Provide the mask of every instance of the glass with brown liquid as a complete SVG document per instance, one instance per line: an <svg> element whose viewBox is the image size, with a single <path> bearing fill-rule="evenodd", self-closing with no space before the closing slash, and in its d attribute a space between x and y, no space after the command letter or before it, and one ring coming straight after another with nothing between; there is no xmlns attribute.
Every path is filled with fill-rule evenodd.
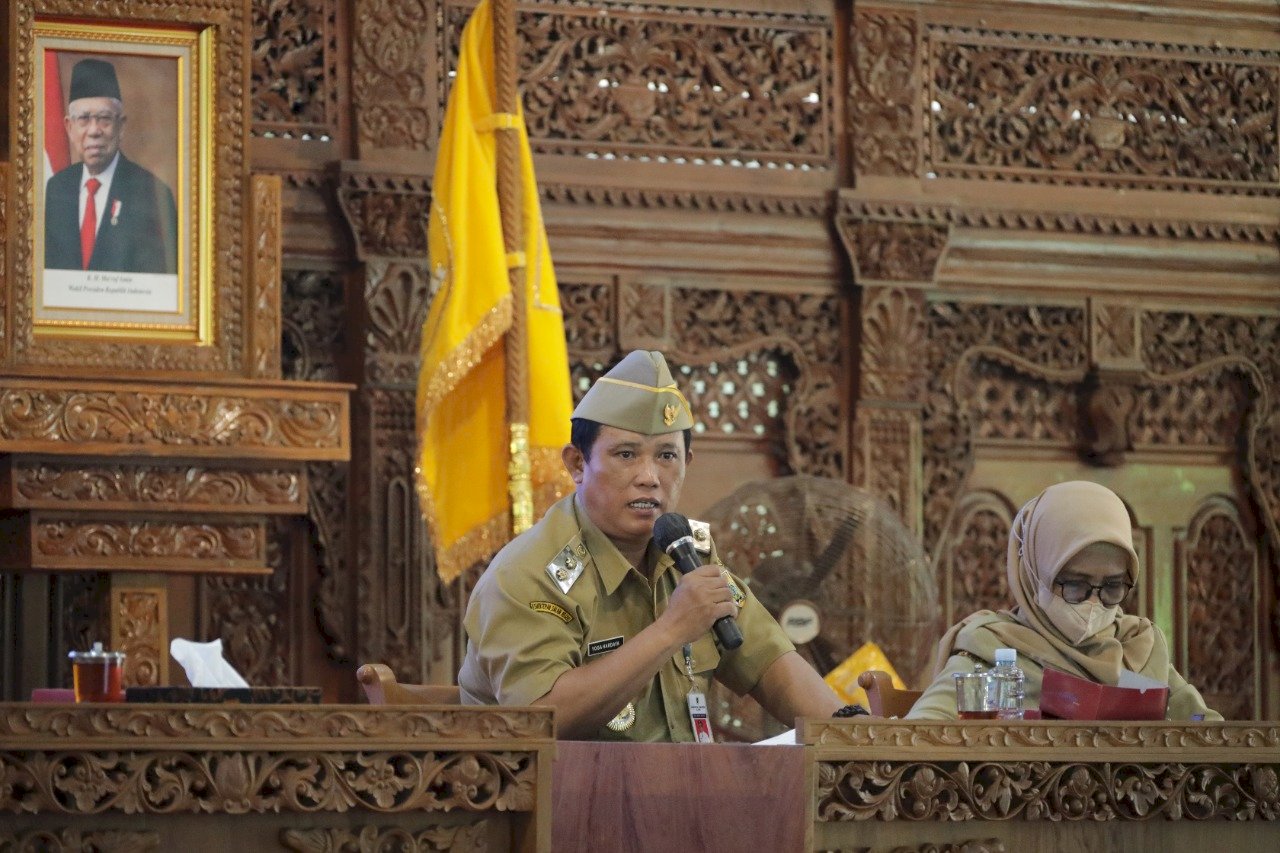
<svg viewBox="0 0 1280 853"><path fill-rule="evenodd" d="M101 642L96 642L90 651L71 651L68 656L72 660L74 693L76 703L93 702L124 702L123 680L122 682L125 653L118 651L105 651Z"/></svg>

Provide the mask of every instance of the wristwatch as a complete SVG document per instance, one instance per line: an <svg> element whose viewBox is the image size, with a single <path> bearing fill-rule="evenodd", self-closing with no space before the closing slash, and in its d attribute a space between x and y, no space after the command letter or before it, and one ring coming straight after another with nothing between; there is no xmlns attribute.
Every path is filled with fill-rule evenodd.
<svg viewBox="0 0 1280 853"><path fill-rule="evenodd" d="M864 715L870 715L869 711L859 704L849 704L839 709L832 714L832 718L846 718Z"/></svg>

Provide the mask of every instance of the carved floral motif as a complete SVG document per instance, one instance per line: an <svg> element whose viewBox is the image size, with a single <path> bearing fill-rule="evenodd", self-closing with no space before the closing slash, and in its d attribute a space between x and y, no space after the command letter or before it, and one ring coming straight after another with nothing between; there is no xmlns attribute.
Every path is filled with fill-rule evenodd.
<svg viewBox="0 0 1280 853"><path fill-rule="evenodd" d="M331 751L321 753L252 751L85 751L56 749L45 751L0 752L0 811L88 814L116 811L128 814L163 814L177 812L238 814L272 812L345 812L358 809L387 813L451 810L531 811L533 807L537 770L533 752Z"/></svg>
<svg viewBox="0 0 1280 853"><path fill-rule="evenodd" d="M87 464L42 460L15 462L12 476L13 488L26 505L49 507L68 504L83 504L101 508L114 505L125 507L134 504L189 504L244 510L280 509L301 506L301 472L282 468L262 470L237 470L209 467L123 463L115 465Z"/></svg>
<svg viewBox="0 0 1280 853"><path fill-rule="evenodd" d="M206 390L122 393L116 390L25 386L13 379L0 392L0 442L41 442L184 449L236 447L241 454L264 450L297 449L330 450L340 448L347 409L341 395L329 394L327 399L296 399L211 392Z"/></svg>
<svg viewBox="0 0 1280 853"><path fill-rule="evenodd" d="M934 278L936 265L946 245L948 232L946 227L934 225L896 222L864 221L851 223L840 222L841 231L850 246L855 266L855 274L859 281L899 281L931 284Z"/></svg>
<svg viewBox="0 0 1280 853"><path fill-rule="evenodd" d="M922 421L924 427L923 492L930 496L924 507L924 542L927 552L937 553L971 462L970 442L975 434L987 437L1055 437L1066 441L1074 435L1075 403L1068 390L1083 377L1086 353L1084 310L1072 307L988 305L939 302L929 304L927 346L928 377Z"/></svg>
<svg viewBox="0 0 1280 853"><path fill-rule="evenodd" d="M815 813L818 821L879 820L1005 820L1011 818L1042 820L1280 820L1280 795L1274 767L1173 763L1147 766L1130 763L1098 763L1039 761L997 762L867 762L819 763Z"/></svg>
<svg viewBox="0 0 1280 853"><path fill-rule="evenodd" d="M916 114L919 86L916 73L919 50L916 21L913 16L875 9L855 12L851 24L850 84L847 104L855 167L858 175L911 175L917 171L919 154Z"/></svg>
<svg viewBox="0 0 1280 853"><path fill-rule="evenodd" d="M738 12L698 18L668 8L635 6L620 14L568 5L519 11L520 62L526 120L534 150L735 165L764 162L826 166L833 157L829 126L831 44L827 19L816 16ZM470 8L459 5L447 7L448 68L455 68L458 36Z"/></svg>
<svg viewBox="0 0 1280 853"><path fill-rule="evenodd" d="M291 829L280 832L280 842L285 848L303 853L344 853L358 851L373 853L432 853L436 851L455 853L482 853L488 850L489 827L485 821L461 825L441 826L423 830L366 826L358 830L341 828Z"/></svg>
<svg viewBox="0 0 1280 853"><path fill-rule="evenodd" d="M38 565L59 565L66 561L90 558L114 561L121 559L174 558L193 561L214 561L261 562L264 550L263 529L259 524L227 522L189 523L170 523L143 521L109 521L48 519L38 518L33 521L33 550Z"/></svg>
<svg viewBox="0 0 1280 853"><path fill-rule="evenodd" d="M242 706L230 705L186 708L176 711L127 705L115 707L21 706L0 706L0 749L61 749L69 737L88 742L165 749L156 739L172 738L187 743L235 744L238 749L281 748L284 741L349 745L352 739L376 739L436 748L443 742L510 739L533 740L553 738L552 712L548 709L476 708L459 707L452 709L376 708L352 706Z"/></svg>
<svg viewBox="0 0 1280 853"><path fill-rule="evenodd" d="M861 400L872 399L916 402L921 399L926 367L919 355L925 347L925 301L923 292L899 288L862 287Z"/></svg>
<svg viewBox="0 0 1280 853"><path fill-rule="evenodd" d="M1258 711L1255 658L1260 638L1256 629L1258 607L1255 590L1257 552L1234 507L1216 500L1205 506L1190 524L1182 554L1186 579L1184 629L1189 638L1185 677L1206 695L1206 702L1229 719L1251 719Z"/></svg>
<svg viewBox="0 0 1280 853"><path fill-rule="evenodd" d="M271 575L250 577L204 575L200 578L199 623L201 636L221 639L225 657L249 684L257 687L297 684L296 661L299 651L290 629L296 609L291 606L289 590L301 588L301 578L290 572L292 555L289 532L294 519L274 518L267 542L265 562L271 569Z"/></svg>
<svg viewBox="0 0 1280 853"><path fill-rule="evenodd" d="M337 113L336 0L254 0L252 7L252 82L253 130L255 136L276 136L326 139L335 133L339 117Z"/></svg>
<svg viewBox="0 0 1280 853"><path fill-rule="evenodd" d="M439 75L429 62L423 60L430 55L431 12L421 0L356 0L350 16L353 22L351 68L352 102L355 108L357 142L363 155L369 155L367 149L402 149L427 151L435 136L431 78Z"/></svg>
<svg viewBox="0 0 1280 853"><path fill-rule="evenodd" d="M281 287L282 237L281 182L277 176L255 175L251 179L252 211L252 274L249 279L251 291L250 339L247 357L249 373L254 378L278 379L281 375Z"/></svg>
<svg viewBox="0 0 1280 853"><path fill-rule="evenodd" d="M1021 177L1056 182L1074 179L1101 184L1118 178L1231 192L1273 192L1280 173L1280 149L1275 130L1276 91L1280 88L1280 54L1273 52L1194 51L1170 45L1142 45L1098 39L1088 40L938 28L929 31L927 59L932 109L929 115L929 169L940 174L993 178Z"/></svg>
<svg viewBox="0 0 1280 853"><path fill-rule="evenodd" d="M367 314L365 337L365 366L367 379L370 384L416 387L419 362L418 357L423 325L430 301L428 291L429 274L425 265L374 261L366 264L366 281L364 298Z"/></svg>
<svg viewBox="0 0 1280 853"><path fill-rule="evenodd" d="M956 531L950 538L951 544L943 559L943 572L941 576L950 588L944 619L946 624L953 624L973 612L985 609L996 610L1007 609L1012 598L1007 586L1005 566L1008 535L1012 519L1012 512L1005 501L992 494L973 492L964 497L955 516Z"/></svg>
<svg viewBox="0 0 1280 853"><path fill-rule="evenodd" d="M126 652L124 679L124 686L158 686L166 681L168 648L164 649L164 658L160 652L168 633L166 592L165 588L139 589L125 587L112 590L113 627L110 648Z"/></svg>
<svg viewBox="0 0 1280 853"><path fill-rule="evenodd" d="M339 202L356 241L357 255L363 260L372 257L425 259L427 255L427 237L426 228L431 200L429 185L423 179L344 173L338 191Z"/></svg>

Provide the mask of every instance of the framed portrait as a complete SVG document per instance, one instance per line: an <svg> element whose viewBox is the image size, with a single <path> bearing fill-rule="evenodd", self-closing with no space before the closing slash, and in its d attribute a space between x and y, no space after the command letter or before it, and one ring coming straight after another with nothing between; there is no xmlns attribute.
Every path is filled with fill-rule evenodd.
<svg viewBox="0 0 1280 853"><path fill-rule="evenodd" d="M32 310L34 334L207 342L211 334L212 284L209 268L209 189L199 179L210 172L207 144L210 116L207 71L209 45L199 29L184 27L146 27L36 19L34 26L34 155L29 162L33 192Z"/></svg>
<svg viewBox="0 0 1280 853"><path fill-rule="evenodd" d="M9 124L0 187L0 224L7 238L0 253L0 363L15 371L56 375L157 376L179 371L241 376L254 349L251 340L259 311L254 282L261 265L264 289L274 287L266 271L275 243L255 236L270 225L271 196L262 215L248 190L259 182L248 164L249 8L242 0L207 0L195 5L165 0L10 0L6 26L9 64L1 74Z"/></svg>

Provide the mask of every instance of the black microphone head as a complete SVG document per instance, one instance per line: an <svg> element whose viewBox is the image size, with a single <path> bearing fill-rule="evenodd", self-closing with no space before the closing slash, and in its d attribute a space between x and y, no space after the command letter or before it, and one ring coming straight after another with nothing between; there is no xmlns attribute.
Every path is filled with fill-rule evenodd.
<svg viewBox="0 0 1280 853"><path fill-rule="evenodd" d="M657 545L665 552L675 542L684 537L692 536L692 531L687 518L679 513L669 512L659 517L654 524L653 537Z"/></svg>

